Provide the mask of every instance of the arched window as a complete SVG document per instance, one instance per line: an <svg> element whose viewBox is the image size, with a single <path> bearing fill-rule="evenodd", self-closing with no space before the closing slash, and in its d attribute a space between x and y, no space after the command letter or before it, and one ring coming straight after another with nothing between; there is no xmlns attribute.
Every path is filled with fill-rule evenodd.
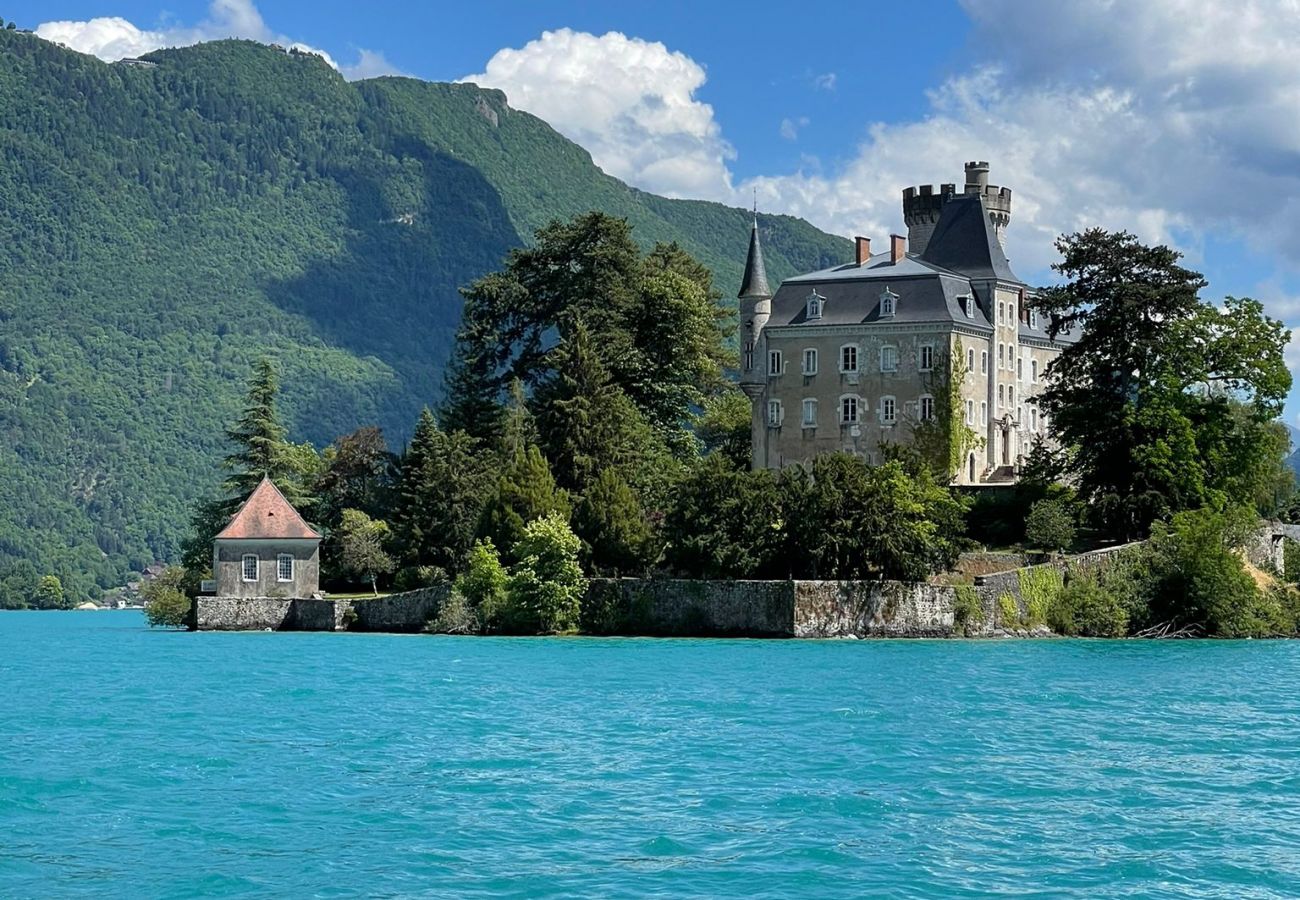
<svg viewBox="0 0 1300 900"><path fill-rule="evenodd" d="M918 369L921 371L931 371L933 367L934 355L934 346L929 344L925 344L919 347L919 360Z"/></svg>
<svg viewBox="0 0 1300 900"><path fill-rule="evenodd" d="M818 352L816 348L805 348L802 357L802 374L806 376L813 376L817 374L818 370Z"/></svg>
<svg viewBox="0 0 1300 900"><path fill-rule="evenodd" d="M850 425L857 424L859 420L859 398L855 395L844 395L840 401L840 423Z"/></svg>
<svg viewBox="0 0 1300 900"><path fill-rule="evenodd" d="M988 374L988 357L989 355L987 350L981 352L981 363L980 368L981 374Z"/></svg>
<svg viewBox="0 0 1300 900"><path fill-rule="evenodd" d="M998 384L998 407L1001 408L1005 405L1005 390L1004 385Z"/></svg>
<svg viewBox="0 0 1300 900"><path fill-rule="evenodd" d="M826 298L822 297L814 289L807 299L807 320L820 319L822 316L822 310Z"/></svg>
<svg viewBox="0 0 1300 900"><path fill-rule="evenodd" d="M840 372L850 374L858 372L858 348L856 344L845 344L840 349Z"/></svg>
<svg viewBox="0 0 1300 900"><path fill-rule="evenodd" d="M883 372L895 372L897 369L897 349L893 346L888 345L880 347L880 370Z"/></svg>
<svg viewBox="0 0 1300 900"><path fill-rule="evenodd" d="M968 480L972 482L976 481L976 458L973 452L969 454L968 461Z"/></svg>
<svg viewBox="0 0 1300 900"><path fill-rule="evenodd" d="M897 408L896 399L892 396L885 396L881 398L879 408L879 416L880 422L884 425L892 425L896 423L897 415Z"/></svg>
<svg viewBox="0 0 1300 900"><path fill-rule="evenodd" d="M968 373L974 371L974 363L975 361L973 348L968 348L967 351L966 365Z"/></svg>
<svg viewBox="0 0 1300 900"><path fill-rule="evenodd" d="M974 416L974 401L969 399L966 402L966 406L965 421L967 425L975 425Z"/></svg>
<svg viewBox="0 0 1300 900"><path fill-rule="evenodd" d="M980 416L981 420L980 424L984 426L988 426L988 406L987 401L980 401Z"/></svg>
<svg viewBox="0 0 1300 900"><path fill-rule="evenodd" d="M895 313L898 299L898 295L894 294L887 286L880 296L880 317L892 317Z"/></svg>
<svg viewBox="0 0 1300 900"><path fill-rule="evenodd" d="M919 399L919 408L920 420L924 422L934 419L934 397L928 394L922 394Z"/></svg>
<svg viewBox="0 0 1300 900"><path fill-rule="evenodd" d="M781 401L773 399L768 401L768 423L769 427L780 427L783 419L783 409Z"/></svg>

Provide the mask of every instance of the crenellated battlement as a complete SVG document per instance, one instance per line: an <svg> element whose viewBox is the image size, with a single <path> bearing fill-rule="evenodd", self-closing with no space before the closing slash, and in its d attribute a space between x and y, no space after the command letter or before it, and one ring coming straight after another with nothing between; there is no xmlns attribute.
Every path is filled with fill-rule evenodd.
<svg viewBox="0 0 1300 900"><path fill-rule="evenodd" d="M902 193L904 222L909 231L909 244L913 252L923 254L945 204L959 193L955 182L937 185L926 184L905 188ZM965 164L965 182L961 195L980 195L1000 242L1005 245L1005 231L1011 216L1011 188L988 184L989 163L985 161L970 161Z"/></svg>

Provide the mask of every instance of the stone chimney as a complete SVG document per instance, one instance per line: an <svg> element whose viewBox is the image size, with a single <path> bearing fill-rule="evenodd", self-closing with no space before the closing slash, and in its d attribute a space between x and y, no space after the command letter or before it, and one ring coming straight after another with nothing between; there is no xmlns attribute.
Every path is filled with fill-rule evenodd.
<svg viewBox="0 0 1300 900"><path fill-rule="evenodd" d="M897 264L905 258L906 254L907 239L904 236L896 234L890 234L890 258L892 264Z"/></svg>
<svg viewBox="0 0 1300 900"><path fill-rule="evenodd" d="M865 264L870 258L871 254L870 245L870 238L859 236L855 238L855 255L856 265L861 266Z"/></svg>

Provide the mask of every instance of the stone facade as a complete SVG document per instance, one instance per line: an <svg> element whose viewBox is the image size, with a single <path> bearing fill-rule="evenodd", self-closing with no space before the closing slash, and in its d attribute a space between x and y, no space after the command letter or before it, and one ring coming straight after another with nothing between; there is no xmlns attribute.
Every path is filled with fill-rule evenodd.
<svg viewBox="0 0 1300 900"><path fill-rule="evenodd" d="M776 469L805 462L822 453L845 451L875 463L886 445L911 443L916 428L936 415L936 406L946 394L943 372L964 369L956 418L975 433L978 443L961 458L952 483L962 485L1012 482L1031 445L1048 434L1047 422L1032 401L1046 386L1046 369L1070 338L1051 339L1046 322L1027 309L1028 287L1013 274L1001 246L1010 213L1010 191L987 186L988 163L968 163L966 193L957 195L953 185L913 197L913 253L902 236L891 236L889 252L872 254L870 240L859 237L855 262L788 279L773 294L767 287L757 224L754 228L740 300L738 340L742 349L741 387L752 402L751 434L753 467Z"/></svg>
<svg viewBox="0 0 1300 900"><path fill-rule="evenodd" d="M214 543L213 569L217 596L244 598L307 598L319 592L319 541L303 540L219 540ZM250 580L245 578L246 557L256 558L255 577ZM281 556L289 557L289 579L283 579Z"/></svg>

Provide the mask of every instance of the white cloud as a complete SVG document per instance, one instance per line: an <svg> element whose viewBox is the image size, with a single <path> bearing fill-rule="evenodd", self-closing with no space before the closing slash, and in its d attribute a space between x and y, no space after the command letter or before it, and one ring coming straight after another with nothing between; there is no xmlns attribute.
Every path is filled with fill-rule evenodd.
<svg viewBox="0 0 1300 900"><path fill-rule="evenodd" d="M829 91L835 90L837 83L837 75L834 71L818 75L813 78L813 83L816 88Z"/></svg>
<svg viewBox="0 0 1300 900"><path fill-rule="evenodd" d="M504 90L512 106L534 113L589 151L597 164L608 173L643 188L672 196L730 199L733 193L727 163L735 154L722 137L711 106L696 99L695 93L706 81L705 69L685 54L668 50L664 45L612 32L600 36L564 29L546 32L520 49L502 49L489 60L484 71L461 80Z"/></svg>
<svg viewBox="0 0 1300 900"><path fill-rule="evenodd" d="M342 67L342 72L348 80L358 80L383 76L406 75L403 71L388 61L382 52L360 49L358 53L358 62L353 65Z"/></svg>
<svg viewBox="0 0 1300 900"><path fill-rule="evenodd" d="M783 119L780 124L779 131L781 137L787 140L797 140L800 130L804 127L808 125L810 121L808 117L800 117L793 119L788 117Z"/></svg>
<svg viewBox="0 0 1300 900"><path fill-rule="evenodd" d="M932 91L925 115L916 121L874 125L851 159L832 172L799 172L755 178L737 186L737 200L756 188L766 208L798 214L834 231L876 234L901 227L900 188L911 184L961 180L963 160L977 158L991 161L993 181L1014 188L1009 250L1024 275L1042 271L1054 257L1053 236L1090 225L1130 229L1145 239L1170 242L1186 250L1193 265L1205 237L1238 240L1300 268L1300 92L1300 4L1295 0L1246 0L1220 9L1190 0L1144 0L1140 3L1088 0L1070 4L1045 4L1035 0L962 0L976 27L971 44L985 54L985 61Z"/></svg>
<svg viewBox="0 0 1300 900"><path fill-rule="evenodd" d="M187 46L206 41L232 37L276 44L319 55L350 79L400 73L379 53L360 48L357 64L341 67L329 53L281 34L269 27L252 0L211 0L206 18L194 26L170 25L153 29L143 29L122 17L104 17L81 21L50 21L38 25L35 30L38 36L108 61L137 56L161 48Z"/></svg>

